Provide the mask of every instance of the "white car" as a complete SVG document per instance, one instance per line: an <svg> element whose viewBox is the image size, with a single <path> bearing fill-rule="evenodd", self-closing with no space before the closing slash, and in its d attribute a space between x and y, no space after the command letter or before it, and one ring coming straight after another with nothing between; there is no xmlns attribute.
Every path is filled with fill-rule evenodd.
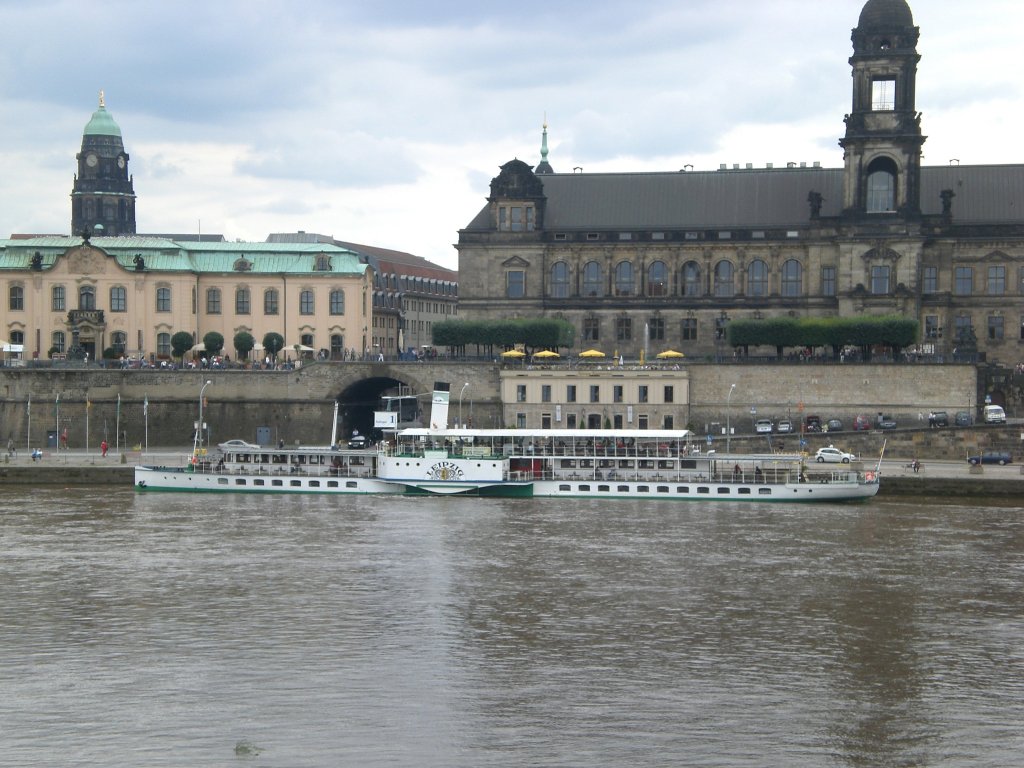
<svg viewBox="0 0 1024 768"><path fill-rule="evenodd" d="M842 451L832 446L828 447L820 448L815 455L815 460L820 463L849 463L856 460L856 455Z"/></svg>
<svg viewBox="0 0 1024 768"><path fill-rule="evenodd" d="M778 433L791 433L793 430L793 423L789 420L782 420L778 422L776 429Z"/></svg>
<svg viewBox="0 0 1024 768"><path fill-rule="evenodd" d="M770 434L773 430L773 424L771 420L767 419L761 419L756 421L755 426L755 430L757 434Z"/></svg>

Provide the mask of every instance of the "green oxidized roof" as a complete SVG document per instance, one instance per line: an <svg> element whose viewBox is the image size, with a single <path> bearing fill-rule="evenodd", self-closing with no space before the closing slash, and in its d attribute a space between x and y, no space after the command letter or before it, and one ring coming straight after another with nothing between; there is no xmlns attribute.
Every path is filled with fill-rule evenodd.
<svg viewBox="0 0 1024 768"><path fill-rule="evenodd" d="M121 137L121 130L105 107L101 105L93 114L89 122L84 129L84 135L100 135Z"/></svg>
<svg viewBox="0 0 1024 768"><path fill-rule="evenodd" d="M179 243L169 239L142 236L98 237L90 239L91 245L113 257L122 268L134 272L134 259L137 254L144 260L146 272L173 272L218 273L245 272L253 274L311 274L343 276L362 276L369 267L353 251L326 243L206 242ZM30 270L32 257L37 251L41 254L43 271L51 268L64 253L82 243L81 238L68 236L52 236L27 239L0 240L0 271ZM320 254L329 258L329 270L317 269ZM237 269L241 259L245 260L245 269Z"/></svg>

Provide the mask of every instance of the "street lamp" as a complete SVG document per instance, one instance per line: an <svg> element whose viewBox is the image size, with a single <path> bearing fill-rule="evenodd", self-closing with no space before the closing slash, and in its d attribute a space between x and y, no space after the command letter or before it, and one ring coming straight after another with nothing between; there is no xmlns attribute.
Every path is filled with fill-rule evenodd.
<svg viewBox="0 0 1024 768"><path fill-rule="evenodd" d="M459 401L459 427L463 428L464 424L462 418L462 411L463 395L466 389L470 385L467 381L462 387L460 392Z"/></svg>
<svg viewBox="0 0 1024 768"><path fill-rule="evenodd" d="M201 387L199 398L199 419L197 427L196 436L194 443L194 452L197 459L202 447L203 413L204 394L205 390L213 381L207 380Z"/></svg>
<svg viewBox="0 0 1024 768"><path fill-rule="evenodd" d="M733 383L730 387L727 397L727 454L730 454L730 448L731 426L730 422L731 408L731 396L737 384Z"/></svg>

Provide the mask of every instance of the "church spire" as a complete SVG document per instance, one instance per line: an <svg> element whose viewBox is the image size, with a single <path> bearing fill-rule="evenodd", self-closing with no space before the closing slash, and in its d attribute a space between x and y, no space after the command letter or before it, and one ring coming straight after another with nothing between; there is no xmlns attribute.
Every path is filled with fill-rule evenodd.
<svg viewBox="0 0 1024 768"><path fill-rule="evenodd" d="M553 174L554 172L548 161L547 128L546 113L543 124L541 152L541 161L536 168L534 172L537 174Z"/></svg>

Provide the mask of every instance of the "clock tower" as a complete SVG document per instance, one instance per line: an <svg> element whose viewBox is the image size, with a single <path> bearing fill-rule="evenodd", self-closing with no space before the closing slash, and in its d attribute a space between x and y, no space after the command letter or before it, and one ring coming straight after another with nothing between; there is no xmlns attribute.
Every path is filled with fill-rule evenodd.
<svg viewBox="0 0 1024 768"><path fill-rule="evenodd" d="M107 236L131 235L136 233L135 196L132 177L128 173L128 155L124 150L120 129L106 109L102 90L98 106L84 130L81 150L76 157L78 165L72 192L72 235Z"/></svg>
<svg viewBox="0 0 1024 768"><path fill-rule="evenodd" d="M925 138L921 133L920 116L915 107L915 96L919 33L906 0L867 0L852 36L854 55L850 58L853 86L852 112L846 116L846 136L839 142L844 150L843 212L845 216L861 221L879 222L914 218L920 215L920 173L922 149Z"/></svg>

